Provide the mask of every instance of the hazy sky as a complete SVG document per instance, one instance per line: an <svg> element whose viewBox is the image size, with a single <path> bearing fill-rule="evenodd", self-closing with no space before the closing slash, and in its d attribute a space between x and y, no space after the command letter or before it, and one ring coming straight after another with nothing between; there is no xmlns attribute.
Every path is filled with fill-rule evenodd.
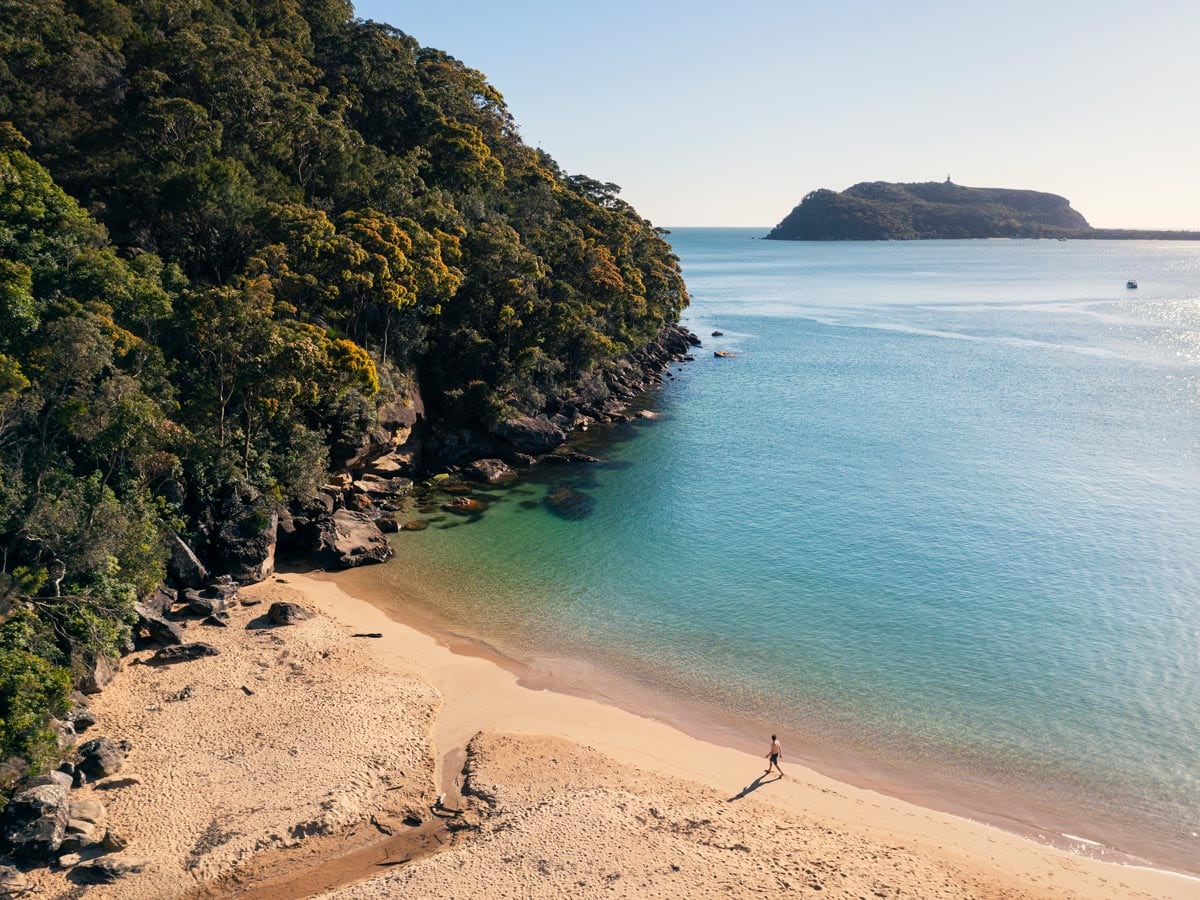
<svg viewBox="0 0 1200 900"><path fill-rule="evenodd" d="M823 186L840 190L862 180L919 181L952 178L957 184L1031 188L1063 194L1097 227L1200 227L1200 0L931 2L624 0L586 3L569 0L455 0L419 3L364 1L355 5L359 16L385 21L479 69L503 93L526 141L547 150L567 171L617 183L642 214L661 225L774 225L810 190Z"/></svg>

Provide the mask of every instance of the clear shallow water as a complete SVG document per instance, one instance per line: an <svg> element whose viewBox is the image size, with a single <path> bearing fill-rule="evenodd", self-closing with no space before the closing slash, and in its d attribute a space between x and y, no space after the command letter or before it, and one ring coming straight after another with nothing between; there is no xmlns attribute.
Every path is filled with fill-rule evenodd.
<svg viewBox="0 0 1200 900"><path fill-rule="evenodd" d="M649 401L662 418L587 435L584 446L610 462L600 467L542 469L509 490L492 492L492 508L476 523L445 517L425 532L396 535L397 561L358 576L400 586L414 572L439 590L422 601L452 625L519 658L558 657L586 659L767 733L778 729L790 747L867 783L906 784L910 794L1025 828L1077 835L1174 867L1195 871L1200 853L1200 353L1200 246L1193 244L1021 241L824 244L762 242L746 229L678 229L671 236L694 299L685 322L705 339L696 359ZM583 492L571 516L556 515L545 503L547 493L565 487ZM713 359L713 347L738 351L737 359Z"/></svg>

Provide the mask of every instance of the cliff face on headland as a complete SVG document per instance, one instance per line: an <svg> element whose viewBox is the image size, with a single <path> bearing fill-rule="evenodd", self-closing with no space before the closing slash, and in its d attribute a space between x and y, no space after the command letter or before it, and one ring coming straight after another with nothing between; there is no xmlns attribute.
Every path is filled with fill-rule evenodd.
<svg viewBox="0 0 1200 900"><path fill-rule="evenodd" d="M948 182L911 183L861 182L839 193L824 188L810 193L765 238L773 240L821 241L1063 237L1099 239L1198 239L1200 233L1180 232L1096 229L1060 195L1028 190L966 187Z"/></svg>

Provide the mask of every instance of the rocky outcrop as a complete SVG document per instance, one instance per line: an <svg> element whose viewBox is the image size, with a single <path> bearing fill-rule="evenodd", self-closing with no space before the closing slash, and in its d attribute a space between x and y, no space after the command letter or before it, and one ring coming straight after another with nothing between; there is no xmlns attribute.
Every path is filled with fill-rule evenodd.
<svg viewBox="0 0 1200 900"><path fill-rule="evenodd" d="M387 453L364 463L364 468L367 473L389 478L406 475L414 470L415 456L415 450L411 449L404 451L398 450Z"/></svg>
<svg viewBox="0 0 1200 900"><path fill-rule="evenodd" d="M274 573L277 534L279 521L278 513L257 499L246 501L234 498L223 504L215 532L210 539L210 556L215 569L241 583L248 584L260 582Z"/></svg>
<svg viewBox="0 0 1200 900"><path fill-rule="evenodd" d="M190 615L201 617L205 617L224 611L226 604L225 596L218 592L209 590L201 591L188 590L183 592L181 599L184 603L183 612Z"/></svg>
<svg viewBox="0 0 1200 900"><path fill-rule="evenodd" d="M412 480L405 477L387 477L369 472L364 474L352 483L352 489L358 492L379 497L395 496L407 493L412 487Z"/></svg>
<svg viewBox="0 0 1200 900"><path fill-rule="evenodd" d="M170 583L177 588L200 588L209 581L209 572L189 545L176 534L172 534L169 540L171 553L167 572Z"/></svg>
<svg viewBox="0 0 1200 900"><path fill-rule="evenodd" d="M538 455L552 451L566 440L567 434L560 425L552 421L545 414L536 416L528 416L513 418L502 422L493 427L492 434L510 445L518 452Z"/></svg>
<svg viewBox="0 0 1200 900"><path fill-rule="evenodd" d="M456 465L462 462L495 455L498 449L496 439L473 428L437 423L431 430L425 450L425 457L439 462L444 465Z"/></svg>
<svg viewBox="0 0 1200 900"><path fill-rule="evenodd" d="M342 509L322 518L318 523L316 544L312 549L312 555L317 563L331 569L341 569L385 561L393 554L391 546L370 515L366 513Z"/></svg>
<svg viewBox="0 0 1200 900"><path fill-rule="evenodd" d="M15 854L35 858L48 858L58 851L66 834L69 809L68 790L70 779L45 777L28 780L12 797L5 811L3 831L5 841Z"/></svg>
<svg viewBox="0 0 1200 900"><path fill-rule="evenodd" d="M359 446L333 461L351 470L367 466L375 459L393 452L405 452L415 454L418 449L414 440L409 446L414 433L425 416L425 407L419 390L414 386L394 399L381 405L376 413L376 424L364 434Z"/></svg>

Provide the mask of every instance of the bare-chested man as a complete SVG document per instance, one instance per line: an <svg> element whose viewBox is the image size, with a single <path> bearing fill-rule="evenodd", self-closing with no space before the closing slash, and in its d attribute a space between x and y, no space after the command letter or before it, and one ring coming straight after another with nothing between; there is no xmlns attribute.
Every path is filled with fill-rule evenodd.
<svg viewBox="0 0 1200 900"><path fill-rule="evenodd" d="M764 774L765 775L769 774L772 768L779 772L780 777L784 776L779 766L778 761L782 753L781 745L776 735L772 735L770 749L766 757L769 761L768 767Z"/></svg>

